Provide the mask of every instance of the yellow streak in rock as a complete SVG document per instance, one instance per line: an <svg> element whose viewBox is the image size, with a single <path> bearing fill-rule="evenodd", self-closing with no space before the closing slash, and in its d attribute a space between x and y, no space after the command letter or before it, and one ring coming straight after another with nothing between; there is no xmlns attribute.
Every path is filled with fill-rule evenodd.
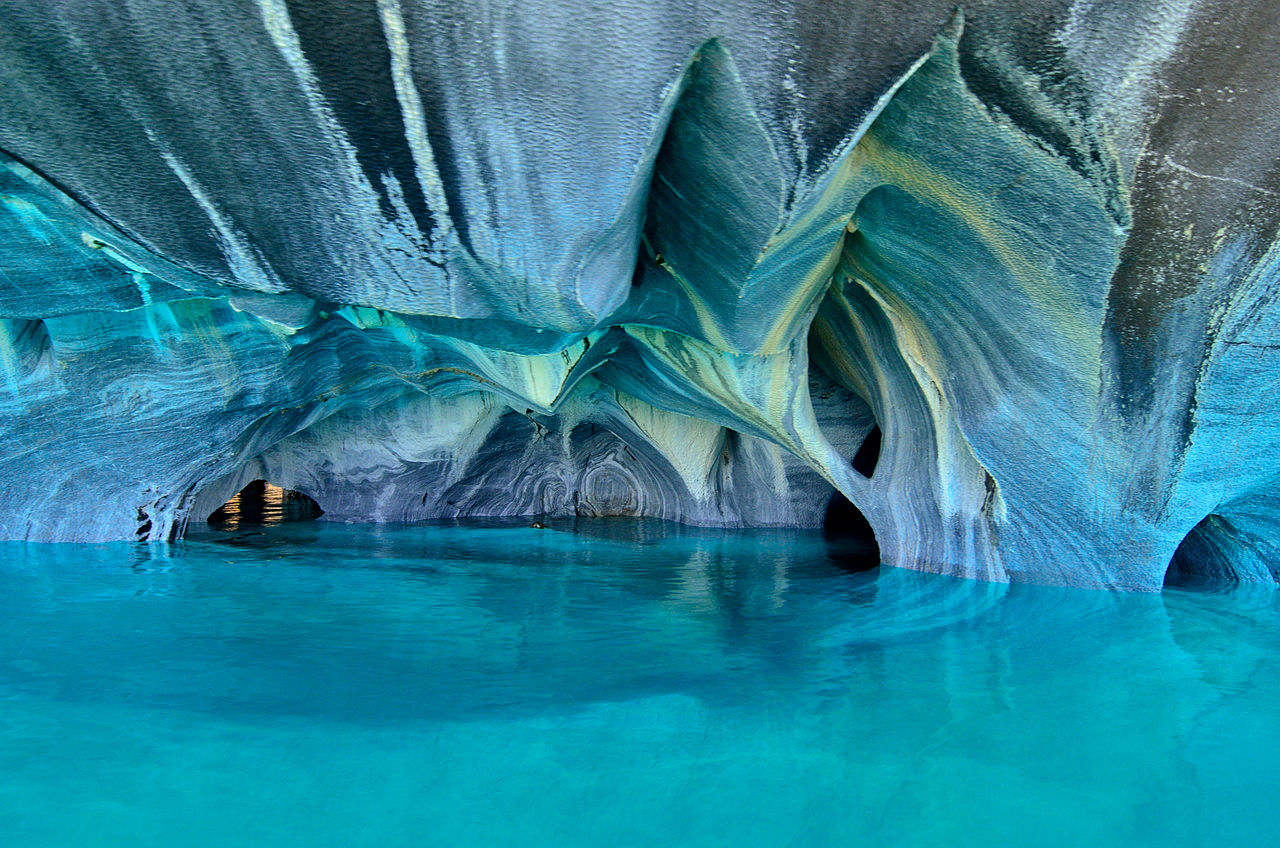
<svg viewBox="0 0 1280 848"><path fill-rule="evenodd" d="M665 330L629 324L625 330L690 381L693 387L731 414L803 460L834 486L852 499L864 489L844 468L847 464L821 433L808 398L807 387L802 385L792 394L791 365L793 351L764 355L733 355L713 348L700 341ZM763 400L754 399L746 388L763 389ZM795 429L794 434L784 425L789 413Z"/></svg>
<svg viewBox="0 0 1280 848"><path fill-rule="evenodd" d="M734 351L735 347L725 336L716 321L712 312L703 299L696 290L683 276L667 263L663 263L663 268L668 271L685 293L696 314L700 328L706 336L706 341L721 350Z"/></svg>
<svg viewBox="0 0 1280 848"><path fill-rule="evenodd" d="M1068 303L1044 266L1035 264L1027 257L1033 253L1018 237L996 223L1001 217L1000 210L989 200L915 159L884 144L876 135L874 126L861 142L874 166L889 183L915 197L949 210L958 216L1018 282L1030 300L1037 305L1064 334L1079 359L1096 362L1100 344L1096 325L1081 320L1081 312ZM1082 376L1094 373L1087 366L1075 370Z"/></svg>
<svg viewBox="0 0 1280 848"><path fill-rule="evenodd" d="M693 496L704 503L711 495L710 475L720 451L724 428L711 422L660 409L621 391L616 391L616 400L635 426L674 467Z"/></svg>
<svg viewBox="0 0 1280 848"><path fill-rule="evenodd" d="M890 301L890 297L860 280L862 286L879 304L892 327L899 352L910 369L933 422L939 490L939 507L949 515L967 515L973 504L966 504L961 492L957 492L951 484L957 477L957 471L981 469L993 477L978 458L963 431L944 388L945 380L935 364L943 361L925 325L909 311Z"/></svg>
<svg viewBox="0 0 1280 848"><path fill-rule="evenodd" d="M818 314L811 326L811 333L815 335L839 373L834 377L869 403L874 400L871 388L853 366L854 355L842 345L837 331L830 321ZM828 297L846 314L849 324L857 338L863 358L867 360L870 368L878 367L868 352L874 349L861 321L857 320L843 292L833 288Z"/></svg>
<svg viewBox="0 0 1280 848"><path fill-rule="evenodd" d="M815 231L821 232L841 219L846 223L857 203L876 183L876 174L868 165L868 152L861 143L871 127L896 94L937 51L937 45L919 57L878 99L875 105L845 142L836 158L836 165L817 189L818 195L805 198L802 214L782 227L768 241L759 255L775 254L781 247ZM781 350L791 342L790 331L796 318L825 294L843 248L845 230L841 228L827 257L806 275L759 348L758 353L773 353ZM743 291L752 286L749 280Z"/></svg>
<svg viewBox="0 0 1280 848"><path fill-rule="evenodd" d="M793 339L799 317L813 306L825 293L832 275L838 264L843 248L845 230L842 226L829 251L819 263L809 270L778 313L768 334L761 343L757 352L761 354L772 354L786 349Z"/></svg>

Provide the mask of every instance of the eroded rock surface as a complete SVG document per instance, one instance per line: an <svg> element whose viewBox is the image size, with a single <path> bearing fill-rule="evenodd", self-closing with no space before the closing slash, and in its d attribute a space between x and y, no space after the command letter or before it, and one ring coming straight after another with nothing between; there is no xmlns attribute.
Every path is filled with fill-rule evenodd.
<svg viewBox="0 0 1280 848"><path fill-rule="evenodd" d="M1280 575L1280 391L1277 222L1280 217L1280 15L1272 3L1150 2L828 3L443 3L390 0L0 3L0 456L0 537L39 540L171 539L256 477L305 492L336 520L411 520L456 516L646 515L699 524L819 526L837 489L868 517L887 563L978 578L1156 589L1168 571L1274 583ZM850 462L877 425L883 448L869 478Z"/></svg>

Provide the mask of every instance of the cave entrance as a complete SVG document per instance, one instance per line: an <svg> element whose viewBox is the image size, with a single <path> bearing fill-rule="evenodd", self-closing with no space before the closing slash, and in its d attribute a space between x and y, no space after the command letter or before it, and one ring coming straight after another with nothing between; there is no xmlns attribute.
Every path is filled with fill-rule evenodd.
<svg viewBox="0 0 1280 848"><path fill-rule="evenodd" d="M1231 552L1227 543L1235 534L1226 520L1216 514L1210 514L1196 525L1184 538L1176 550L1167 568L1163 583L1164 587L1192 588L1239 582L1241 577L1231 559Z"/></svg>
<svg viewBox="0 0 1280 848"><path fill-rule="evenodd" d="M881 450L882 434L878 424L867 435L852 461L853 469L869 479L873 476L878 463Z"/></svg>
<svg viewBox="0 0 1280 848"><path fill-rule="evenodd" d="M277 486L260 479L251 482L208 517L208 524L223 529L235 529L243 525L272 525L284 523L314 520L324 513L315 501L303 493Z"/></svg>
<svg viewBox="0 0 1280 848"><path fill-rule="evenodd" d="M872 527L860 510L840 492L836 490L828 503L823 524L823 531L832 561L842 569L852 572L863 572L873 570L881 564L880 549ZM867 479L873 476L881 453L882 437L878 424L866 436L851 462L853 469Z"/></svg>
<svg viewBox="0 0 1280 848"><path fill-rule="evenodd" d="M828 544L830 558L838 567L851 572L863 572L875 569L881 564L880 550L873 529L861 511L838 490L832 497L827 508L823 525L823 534Z"/></svg>

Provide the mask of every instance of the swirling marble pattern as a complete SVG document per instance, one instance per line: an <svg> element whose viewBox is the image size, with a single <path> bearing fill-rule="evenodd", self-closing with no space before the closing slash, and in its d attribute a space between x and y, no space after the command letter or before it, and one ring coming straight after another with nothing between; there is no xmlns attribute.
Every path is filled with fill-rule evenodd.
<svg viewBox="0 0 1280 848"><path fill-rule="evenodd" d="M66 3L51 9L0 0L0 457L0 538L42 540L173 539L255 477L311 495L333 520L391 521L463 516L645 515L698 524L819 526L837 490L868 517L886 563L990 579L1157 590L1169 574L1277 582L1280 454L1277 226L1280 222L1280 16L1267 4L1153 0L946 4L728 2L711 11L674 2L451 4L400 0ZM869 478L849 462L876 426L884 446Z"/></svg>

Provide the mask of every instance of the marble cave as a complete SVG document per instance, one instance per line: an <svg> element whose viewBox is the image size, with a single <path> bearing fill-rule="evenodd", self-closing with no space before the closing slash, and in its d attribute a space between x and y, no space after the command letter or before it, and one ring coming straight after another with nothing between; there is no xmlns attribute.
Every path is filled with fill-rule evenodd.
<svg viewBox="0 0 1280 848"><path fill-rule="evenodd" d="M839 502L866 519L887 565L983 580L1158 591L1170 572L1273 585L1280 577L1280 12L1269 0L980 0L976 2L677 0L500 3L391 0L78 0L48 4L2 0L0 21L0 539L42 542L174 541L252 480L263 479L313 498L330 522L398 522L483 517L637 516L707 527L821 527Z"/></svg>

